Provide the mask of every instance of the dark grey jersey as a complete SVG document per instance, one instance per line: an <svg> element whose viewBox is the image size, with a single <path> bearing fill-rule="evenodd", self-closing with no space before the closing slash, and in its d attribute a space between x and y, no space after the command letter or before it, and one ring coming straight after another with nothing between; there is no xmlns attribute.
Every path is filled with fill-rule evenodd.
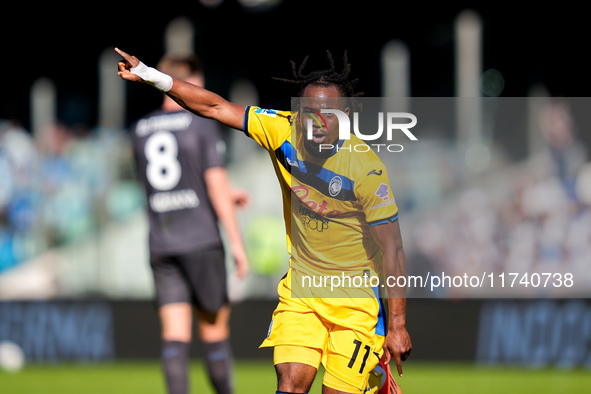
<svg viewBox="0 0 591 394"><path fill-rule="evenodd" d="M132 138L138 175L145 187L150 230L149 239L150 253L156 255L166 255L184 253L222 244L217 224L217 218L208 195L204 177L205 171L210 168L224 166L225 145L221 137L218 125L215 121L199 117L186 111L170 112L157 111L137 122L132 129Z"/></svg>

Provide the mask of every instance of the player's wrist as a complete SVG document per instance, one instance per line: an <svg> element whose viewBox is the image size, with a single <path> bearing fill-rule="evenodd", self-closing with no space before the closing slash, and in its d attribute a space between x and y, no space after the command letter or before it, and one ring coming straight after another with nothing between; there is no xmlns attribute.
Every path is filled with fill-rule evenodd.
<svg viewBox="0 0 591 394"><path fill-rule="evenodd" d="M388 326L388 330L391 331L405 330L406 328L406 321L405 317L401 316L394 317L390 316L390 322Z"/></svg>
<svg viewBox="0 0 591 394"><path fill-rule="evenodd" d="M173 85L173 81L172 77L166 74L161 72L154 68L146 66L144 63L140 62L137 66L130 69L130 72L138 76L145 82L166 93L171 89Z"/></svg>

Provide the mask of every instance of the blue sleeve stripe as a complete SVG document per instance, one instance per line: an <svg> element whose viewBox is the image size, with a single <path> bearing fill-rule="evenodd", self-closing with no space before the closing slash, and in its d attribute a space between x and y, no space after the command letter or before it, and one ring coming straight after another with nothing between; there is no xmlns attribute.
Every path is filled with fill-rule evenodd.
<svg viewBox="0 0 591 394"><path fill-rule="evenodd" d="M393 216L389 218L379 220L367 223L371 226L374 226L382 224L386 224L390 222L395 222L398 218L398 213Z"/></svg>
<svg viewBox="0 0 591 394"><path fill-rule="evenodd" d="M245 109L243 120L243 132L248 136L249 136L248 129L248 117L250 106L246 106Z"/></svg>
<svg viewBox="0 0 591 394"><path fill-rule="evenodd" d="M374 293L379 304L378 320L376 325L376 329L375 334L382 336L386 336L386 321L385 316L386 312L383 300L378 287L372 287Z"/></svg>

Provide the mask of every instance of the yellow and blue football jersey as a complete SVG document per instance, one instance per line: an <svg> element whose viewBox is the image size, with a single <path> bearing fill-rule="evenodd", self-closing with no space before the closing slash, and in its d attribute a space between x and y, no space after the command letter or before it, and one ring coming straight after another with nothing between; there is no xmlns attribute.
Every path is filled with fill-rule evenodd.
<svg viewBox="0 0 591 394"><path fill-rule="evenodd" d="M381 263L381 252L371 233L370 226L396 220L398 216L398 210L389 184L387 170L377 155L361 140L353 135L347 140L341 140L330 156L326 158L319 158L309 153L303 146L304 133L296 132L296 114L289 111L280 111L251 107L245 107L244 132L269 152L281 186L286 227L288 251L291 255L290 267L308 275L367 275L370 269L370 275L379 274ZM357 149L364 144L367 149Z"/></svg>

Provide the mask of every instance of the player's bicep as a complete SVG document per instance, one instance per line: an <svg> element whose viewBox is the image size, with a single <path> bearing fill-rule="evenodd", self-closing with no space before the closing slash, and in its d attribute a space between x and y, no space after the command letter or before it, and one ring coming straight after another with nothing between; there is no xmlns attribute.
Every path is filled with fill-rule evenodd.
<svg viewBox="0 0 591 394"><path fill-rule="evenodd" d="M371 232L377 244L379 245L382 252L381 266L376 268L377 271L382 273L387 278L397 278L406 275L406 265L399 222L396 220L372 226ZM396 286L390 287L389 285L387 291L389 298L405 298L405 288Z"/></svg>
<svg viewBox="0 0 591 394"><path fill-rule="evenodd" d="M391 253L396 254L398 250L402 248L402 240L399 223L396 219L395 221L388 221L384 223L374 225L370 227L372 234L374 238L384 253Z"/></svg>
<svg viewBox="0 0 591 394"><path fill-rule="evenodd" d="M225 125L238 130L243 131L244 127L245 110L246 106L227 102L218 105L220 106L213 111L211 118Z"/></svg>

